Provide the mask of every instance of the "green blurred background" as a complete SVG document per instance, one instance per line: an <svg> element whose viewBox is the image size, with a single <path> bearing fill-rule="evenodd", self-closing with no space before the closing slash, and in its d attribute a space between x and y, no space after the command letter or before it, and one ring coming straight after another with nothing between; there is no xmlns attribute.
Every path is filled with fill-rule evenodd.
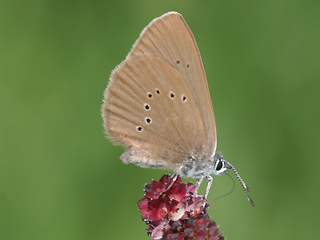
<svg viewBox="0 0 320 240"><path fill-rule="evenodd" d="M231 190L233 182L226 176L216 177L209 197L211 205L208 213L217 222L228 239L280 239L317 238L319 234L319 151L320 117L319 112L320 64L320 2L310 0L232 1L146 1L8 1L0 0L0 103L1 107L0 132L0 240L84 239L149 239L145 232L146 226L141 220L135 203L143 197L143 185L153 179L159 179L165 171L141 168L124 164L118 159L124 149L114 146L105 139L100 112L103 94L111 70L123 60L142 30L152 19L172 10L182 13L196 37L202 56L214 105L218 134L218 149L223 152L226 159L234 164L252 190L251 195L257 205L254 209L249 205L238 182L234 192L223 199L213 200Z"/></svg>

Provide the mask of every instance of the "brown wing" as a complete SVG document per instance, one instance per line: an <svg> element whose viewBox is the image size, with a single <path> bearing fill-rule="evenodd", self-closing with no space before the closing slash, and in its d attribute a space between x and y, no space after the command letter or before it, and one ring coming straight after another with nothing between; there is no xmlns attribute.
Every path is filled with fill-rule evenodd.
<svg viewBox="0 0 320 240"><path fill-rule="evenodd" d="M161 56L178 69L190 88L200 112L202 121L207 133L206 140L207 154L214 155L217 145L216 128L214 114L206 77L202 61L198 47L194 37L189 27L181 14L174 12L169 12L153 20L142 32L126 59L128 60L145 55L150 55Z"/></svg>
<svg viewBox="0 0 320 240"><path fill-rule="evenodd" d="M216 133L214 117L210 96L200 54L193 36L188 26L180 14L175 12L170 12L152 21L144 30L125 60L112 73L108 87L105 93L105 99L102 110L106 132L114 141L130 148L122 156L123 162L131 162L144 167L168 167L179 164L188 156L194 156L213 155L216 148Z"/></svg>

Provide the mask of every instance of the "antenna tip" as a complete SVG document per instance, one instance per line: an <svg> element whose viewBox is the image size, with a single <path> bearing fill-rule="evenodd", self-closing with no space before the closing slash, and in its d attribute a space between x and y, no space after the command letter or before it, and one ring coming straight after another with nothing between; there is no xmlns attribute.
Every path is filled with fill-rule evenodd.
<svg viewBox="0 0 320 240"><path fill-rule="evenodd" d="M251 206L255 207L255 203L253 201L249 196L248 198L249 203L250 201Z"/></svg>

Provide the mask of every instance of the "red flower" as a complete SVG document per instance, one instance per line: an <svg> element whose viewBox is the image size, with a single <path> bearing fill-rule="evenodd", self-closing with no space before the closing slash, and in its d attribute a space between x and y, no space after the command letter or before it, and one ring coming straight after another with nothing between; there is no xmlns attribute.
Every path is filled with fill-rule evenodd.
<svg viewBox="0 0 320 240"><path fill-rule="evenodd" d="M151 184L145 184L145 197L138 202L139 210L142 214L142 220L148 224L147 231L153 240L158 239L163 239L167 240L172 239L181 240L185 239L190 240L198 239L199 240L205 239L216 240L224 240L224 238L219 232L219 230L216 224L206 213L209 206L203 195L194 195L197 187L191 183L183 183L180 177L175 175L172 177L166 173L159 181L153 180Z"/></svg>

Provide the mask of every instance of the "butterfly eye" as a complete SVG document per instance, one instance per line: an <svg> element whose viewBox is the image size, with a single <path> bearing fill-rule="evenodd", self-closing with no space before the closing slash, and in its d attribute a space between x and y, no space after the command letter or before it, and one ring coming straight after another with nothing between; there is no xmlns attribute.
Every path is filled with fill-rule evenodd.
<svg viewBox="0 0 320 240"><path fill-rule="evenodd" d="M218 160L218 162L216 166L216 170L218 171L222 169L221 168L223 167L223 164L221 160Z"/></svg>
<svg viewBox="0 0 320 240"><path fill-rule="evenodd" d="M225 163L223 159L217 159L214 166L213 174L218 175L224 174L225 173L229 170L225 165Z"/></svg>

